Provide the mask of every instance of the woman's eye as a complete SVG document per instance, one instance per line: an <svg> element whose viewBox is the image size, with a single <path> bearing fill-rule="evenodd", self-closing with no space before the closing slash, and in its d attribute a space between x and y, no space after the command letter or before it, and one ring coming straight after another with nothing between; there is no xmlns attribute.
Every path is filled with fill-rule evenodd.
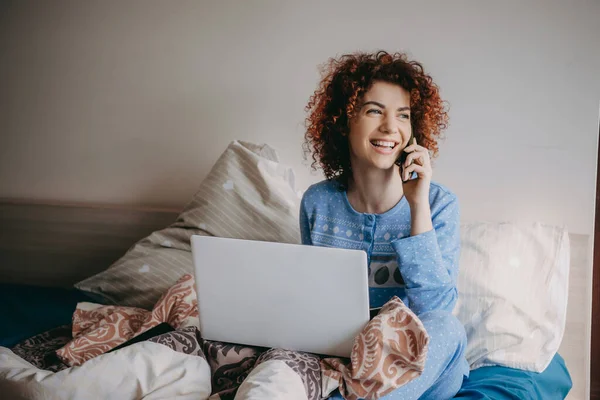
<svg viewBox="0 0 600 400"><path fill-rule="evenodd" d="M400 114L399 117L401 119L410 119L410 115L408 114Z"/></svg>
<svg viewBox="0 0 600 400"><path fill-rule="evenodd" d="M373 114L371 113L381 114L381 111L377 109L369 109L367 112L367 114Z"/></svg>

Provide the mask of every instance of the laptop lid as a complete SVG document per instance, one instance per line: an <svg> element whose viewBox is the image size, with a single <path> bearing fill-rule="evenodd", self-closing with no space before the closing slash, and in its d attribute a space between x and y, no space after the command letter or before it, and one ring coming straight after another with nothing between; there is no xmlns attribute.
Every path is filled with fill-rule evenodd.
<svg viewBox="0 0 600 400"><path fill-rule="evenodd" d="M364 251L201 236L192 236L191 240L196 279L201 334L204 339L257 346L280 348L343 357L350 357L354 339L369 320L368 274L366 253Z"/></svg>

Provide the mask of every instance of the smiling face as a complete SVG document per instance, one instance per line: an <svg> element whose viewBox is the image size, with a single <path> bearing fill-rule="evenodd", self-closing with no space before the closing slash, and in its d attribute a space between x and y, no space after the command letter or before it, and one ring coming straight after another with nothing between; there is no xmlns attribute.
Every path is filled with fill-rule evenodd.
<svg viewBox="0 0 600 400"><path fill-rule="evenodd" d="M349 136L350 160L353 170L362 169L378 169L387 170L394 167L394 163L399 156L402 150L407 144L411 136L410 103L410 94L402 87L392 83L376 81L363 97L356 114L351 120Z"/></svg>

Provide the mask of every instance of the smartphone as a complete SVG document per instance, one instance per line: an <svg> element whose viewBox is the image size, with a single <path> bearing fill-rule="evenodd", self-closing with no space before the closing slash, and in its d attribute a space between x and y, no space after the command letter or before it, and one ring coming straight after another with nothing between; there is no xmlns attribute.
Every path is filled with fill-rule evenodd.
<svg viewBox="0 0 600 400"><path fill-rule="evenodd" d="M402 176L404 171L404 167L403 166L409 153L405 152L403 147L400 155L396 161L396 166L397 164L400 168L401 172L401 176ZM411 145L413 141L414 136L411 132L411 135L408 142L407 141L407 146Z"/></svg>

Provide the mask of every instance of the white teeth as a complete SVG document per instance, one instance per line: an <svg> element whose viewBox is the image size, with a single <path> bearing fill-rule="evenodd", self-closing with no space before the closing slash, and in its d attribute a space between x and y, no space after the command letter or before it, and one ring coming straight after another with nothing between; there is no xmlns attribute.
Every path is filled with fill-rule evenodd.
<svg viewBox="0 0 600 400"><path fill-rule="evenodd" d="M394 148L396 144L395 142L384 141L380 140L375 140L371 142L371 143L377 146L384 147Z"/></svg>

